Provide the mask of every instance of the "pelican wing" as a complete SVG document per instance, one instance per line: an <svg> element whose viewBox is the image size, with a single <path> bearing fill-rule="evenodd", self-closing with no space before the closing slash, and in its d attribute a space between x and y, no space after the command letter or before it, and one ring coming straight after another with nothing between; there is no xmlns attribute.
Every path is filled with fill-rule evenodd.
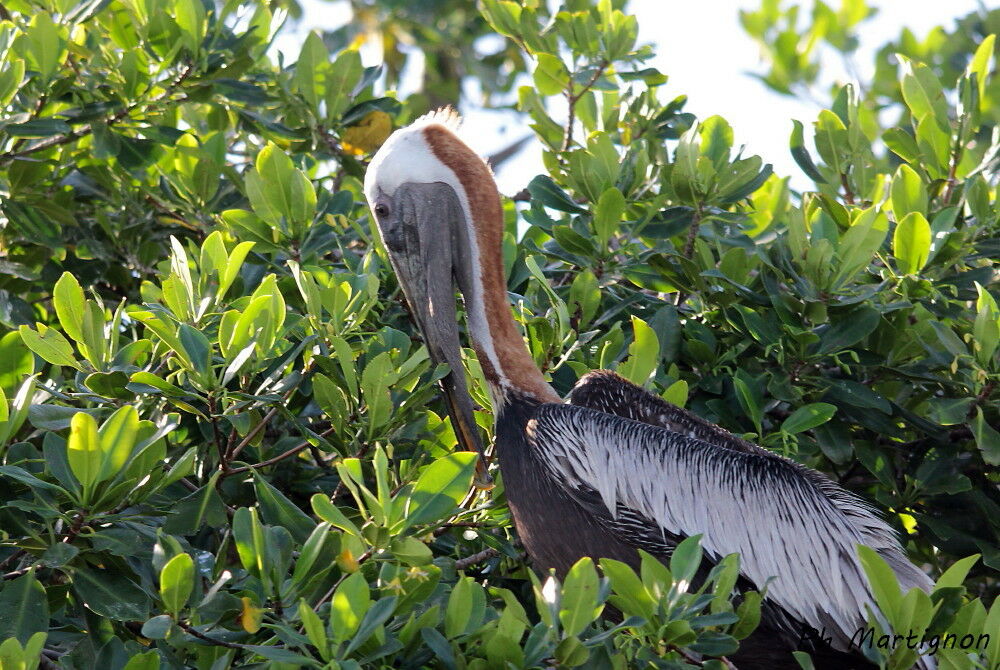
<svg viewBox="0 0 1000 670"><path fill-rule="evenodd" d="M586 374L573 388L568 398L570 404L589 408L657 426L721 447L751 453L770 454L766 450L737 436L689 411L668 402L609 370L598 370Z"/></svg>
<svg viewBox="0 0 1000 670"><path fill-rule="evenodd" d="M527 427L528 442L538 458L571 496L590 508L599 497L611 530L634 546L644 547L658 534L669 547L680 537L703 534L702 546L715 561L733 551L741 554L741 574L760 589L773 577L767 597L793 617L833 637L835 647L844 649L865 619L865 604L874 607L872 595L856 554L856 544L864 544L878 551L895 571L905 592L914 585L929 591L931 581L907 559L892 529L863 501L819 473L759 448L748 452L591 409L569 405L543 404Z"/></svg>

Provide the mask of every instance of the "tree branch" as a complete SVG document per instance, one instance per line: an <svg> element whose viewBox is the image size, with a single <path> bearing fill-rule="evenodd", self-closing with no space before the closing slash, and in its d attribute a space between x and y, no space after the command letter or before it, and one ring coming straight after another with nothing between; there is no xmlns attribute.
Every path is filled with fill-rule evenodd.
<svg viewBox="0 0 1000 670"><path fill-rule="evenodd" d="M291 457L303 451L311 446L310 441L303 441L302 443L274 457L252 465L244 466L227 470L224 474L229 475L239 474L245 472L255 469L269 466ZM321 437L325 437L335 432L336 428L332 427L319 434Z"/></svg>
<svg viewBox="0 0 1000 670"><path fill-rule="evenodd" d="M0 163L5 163L50 148L70 143L92 133L96 124L92 123L83 126L64 135L53 136L40 141L25 149L19 150L13 150L0 154ZM162 94L151 100L144 102L136 102L122 109L105 119L104 123L111 125L121 120L143 105L152 105L162 101L171 95L183 81L195 70L192 62L169 84Z"/></svg>
<svg viewBox="0 0 1000 670"><path fill-rule="evenodd" d="M578 93L573 94L573 83L572 74L569 78L565 93L568 105L568 119L564 131L563 143L560 152L568 151L573 141L573 128L575 124L575 105L580 99L598 80L603 75L605 70L609 63L603 59L598 66L594 74Z"/></svg>
<svg viewBox="0 0 1000 670"><path fill-rule="evenodd" d="M493 548L487 548L487 549L462 559L455 561L455 570L462 570L490 559L499 556L499 551Z"/></svg>

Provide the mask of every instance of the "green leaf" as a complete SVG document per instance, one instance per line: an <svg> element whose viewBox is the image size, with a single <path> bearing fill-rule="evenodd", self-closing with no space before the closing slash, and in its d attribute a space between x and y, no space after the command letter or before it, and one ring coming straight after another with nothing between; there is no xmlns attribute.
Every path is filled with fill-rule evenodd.
<svg viewBox="0 0 1000 670"><path fill-rule="evenodd" d="M357 631L345 650L344 654L349 654L369 640L373 633L392 616L397 600L397 596L390 596L378 600L373 606L369 608L357 629Z"/></svg>
<svg viewBox="0 0 1000 670"><path fill-rule="evenodd" d="M73 587L80 601L91 610L100 616L119 621L143 621L147 619L151 603L149 596L134 582L123 574L115 570L86 567L73 570Z"/></svg>
<svg viewBox="0 0 1000 670"><path fill-rule="evenodd" d="M93 416L85 412L78 412L71 418L70 429L70 434L67 447L67 456L72 473L80 483L84 490L84 498L89 500L89 493L93 486L100 480L103 458L97 423Z"/></svg>
<svg viewBox="0 0 1000 670"><path fill-rule="evenodd" d="M976 414L973 418L971 424L972 431L977 445L982 453L984 461L990 465L996 466L1000 465L1000 433L986 422L981 407L976 407Z"/></svg>
<svg viewBox="0 0 1000 670"><path fill-rule="evenodd" d="M572 566L566 576L563 587L559 616L565 635L570 636L578 635L593 621L598 617L603 609L603 604L598 601L599 584L597 574L592 559L584 556Z"/></svg>
<svg viewBox="0 0 1000 670"><path fill-rule="evenodd" d="M4 63L0 68L0 108L6 107L17 93L24 79L25 69L25 64L24 59L14 58L8 53Z"/></svg>
<svg viewBox="0 0 1000 670"><path fill-rule="evenodd" d="M311 505L314 512L319 517L333 526L342 530L358 538L362 537L361 533L357 526L346 517L337 507L333 505L328 496L324 494L317 493L311 497Z"/></svg>
<svg viewBox="0 0 1000 670"><path fill-rule="evenodd" d="M717 173L721 171L729 163L730 153L734 138L733 131L728 122L720 116L716 115L708 118L701 124L699 131L701 138L701 154L709 158L714 166Z"/></svg>
<svg viewBox="0 0 1000 670"><path fill-rule="evenodd" d="M197 329L186 323L180 325L177 332L179 342L184 352L186 359L192 363L192 371L198 374L203 383L207 384L211 378L211 343L201 330Z"/></svg>
<svg viewBox="0 0 1000 670"><path fill-rule="evenodd" d="M891 201L893 213L898 222L911 212L918 212L925 215L927 211L928 194L921 178L912 168L905 164L899 166L891 184Z"/></svg>
<svg viewBox="0 0 1000 670"><path fill-rule="evenodd" d="M816 427L828 421L836 411L836 406L828 403L817 402L800 407L783 421L781 427L782 432L790 434L796 434Z"/></svg>
<svg viewBox="0 0 1000 670"><path fill-rule="evenodd" d="M674 550L670 559L670 570L676 583L682 584L677 587L685 591L701 563L702 551L700 540L702 536L698 534L684 539Z"/></svg>
<svg viewBox="0 0 1000 670"><path fill-rule="evenodd" d="M536 200L546 207L560 211L574 213L585 213L585 209L579 205L547 175L538 175L529 182L527 189L533 200Z"/></svg>
<svg viewBox="0 0 1000 670"><path fill-rule="evenodd" d="M456 452L437 459L431 464L423 469L409 496L405 521L406 527L435 522L445 517L455 510L469 491L478 455L474 452Z"/></svg>
<svg viewBox="0 0 1000 670"><path fill-rule="evenodd" d="M762 433L762 426L763 410L746 381L738 376L734 376L732 379L738 400L744 412L753 422L758 435Z"/></svg>
<svg viewBox="0 0 1000 670"><path fill-rule="evenodd" d="M71 273L65 271L55 285L53 291L53 302L60 324L65 332L74 340L78 342L84 342L83 333L83 327L85 311L85 300L83 291L76 279Z"/></svg>
<svg viewBox="0 0 1000 670"><path fill-rule="evenodd" d="M428 565L433 559L433 555L430 548L423 542L414 537L396 537L389 543L389 549L396 558L407 565L415 566Z"/></svg>
<svg viewBox="0 0 1000 670"><path fill-rule="evenodd" d="M181 553L170 559L164 566L160 574L160 594L166 611L176 617L185 605L193 590L195 574L193 561L190 555L186 553Z"/></svg>
<svg viewBox="0 0 1000 670"><path fill-rule="evenodd" d="M34 569L30 569L27 573L5 584L0 594L0 640L15 638L23 644L28 644L33 635L47 631L49 627L49 608L45 590L34 575Z"/></svg>
<svg viewBox="0 0 1000 670"><path fill-rule="evenodd" d="M931 231L930 226L924 215L918 212L912 212L898 222L893 237L893 255L897 259L899 270L905 274L916 274L925 266L929 256L931 241Z"/></svg>
<svg viewBox="0 0 1000 670"><path fill-rule="evenodd" d="M282 526L287 529L298 543L305 542L316 526L314 521L292 502L280 491L264 479L255 469L253 473L254 487L264 521L271 525Z"/></svg>
<svg viewBox="0 0 1000 670"><path fill-rule="evenodd" d="M158 651L154 649L149 651L131 656L128 661L121 670L159 670L161 666L161 658ZM145 625L142 630L145 631Z"/></svg>
<svg viewBox="0 0 1000 670"><path fill-rule="evenodd" d="M980 558L980 554L975 554L970 556L960 559L950 566L938 579L935 584L935 589L939 589L953 587L962 587L969 571Z"/></svg>
<svg viewBox="0 0 1000 670"><path fill-rule="evenodd" d="M881 318L881 312L867 305L863 305L839 316L829 327L821 331L819 353L827 353L842 350L863 340L877 328Z"/></svg>
<svg viewBox="0 0 1000 670"><path fill-rule="evenodd" d="M638 317L632 316L631 320L633 328L633 340L628 349L628 358L618 366L617 372L630 381L638 385L643 385L656 370L659 357L659 343L657 335L651 327Z"/></svg>
<svg viewBox="0 0 1000 670"><path fill-rule="evenodd" d="M485 613L486 603L486 597L483 587L477 583L472 577L464 576L459 578L450 593L445 613L444 628L446 636L450 639L476 631L481 624Z"/></svg>
<svg viewBox="0 0 1000 670"><path fill-rule="evenodd" d="M42 11L34 13L24 37L27 48L26 56L33 69L38 71L44 83L53 78L61 66L65 57L66 46L65 29L54 22L49 12Z"/></svg>
<svg viewBox="0 0 1000 670"><path fill-rule="evenodd" d="M101 426L98 432L100 448L102 455L101 464L97 477L97 481L104 481L121 471L134 450L139 427L139 416L134 406L126 405L114 412Z"/></svg>
<svg viewBox="0 0 1000 670"><path fill-rule="evenodd" d="M825 184L826 182L813 161L811 155L805 147L803 135L803 124L799 121L793 119L793 130L790 139L790 148L793 158L806 175L816 183L821 184Z"/></svg>
<svg viewBox="0 0 1000 670"><path fill-rule="evenodd" d="M902 600L902 594L895 574L882 557L874 550L864 545L859 545L855 548L872 590L876 603L891 624L896 622Z"/></svg>
<svg viewBox="0 0 1000 670"><path fill-rule="evenodd" d="M567 88L569 81L569 74L564 64L557 56L546 53L539 53L537 57L538 62L533 75L535 86L539 93L548 96L563 93Z"/></svg>
<svg viewBox="0 0 1000 670"><path fill-rule="evenodd" d="M915 118L922 121L927 118L933 118L940 127L946 128L950 126L948 115L948 105L940 82L931 69L924 65L897 54L902 64L902 73L901 90L906 104Z"/></svg>
<svg viewBox="0 0 1000 670"><path fill-rule="evenodd" d="M361 79L364 70L359 52L355 49L346 49L340 53L326 72L326 113L328 119L337 119L348 107L352 101L352 92Z"/></svg>
<svg viewBox="0 0 1000 670"><path fill-rule="evenodd" d="M72 345L57 331L38 323L38 331L34 330L24 325L20 326L19 333L25 345L44 360L55 365L68 366L82 371L84 367L74 358Z"/></svg>
<svg viewBox="0 0 1000 670"><path fill-rule="evenodd" d="M598 253L605 253L608 242L619 226L626 207L626 202L622 192L613 186L602 193L593 211L594 229L597 235Z"/></svg>
<svg viewBox="0 0 1000 670"><path fill-rule="evenodd" d="M368 583L361 572L355 572L346 578L337 588L332 598L329 618L330 636L336 644L352 637L371 606L371 600Z"/></svg>

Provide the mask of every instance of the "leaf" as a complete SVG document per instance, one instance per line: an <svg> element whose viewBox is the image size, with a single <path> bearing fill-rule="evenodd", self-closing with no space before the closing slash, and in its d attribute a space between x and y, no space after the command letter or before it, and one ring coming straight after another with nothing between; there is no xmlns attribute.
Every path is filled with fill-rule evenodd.
<svg viewBox="0 0 1000 670"><path fill-rule="evenodd" d="M263 478L257 471L253 470L254 487L262 515L265 522L271 525L282 526L287 529L298 543L304 543L315 528L316 523L282 493Z"/></svg>
<svg viewBox="0 0 1000 670"><path fill-rule="evenodd" d="M570 568L565 578L560 605L559 618L566 636L577 636L593 621L598 617L603 609L603 604L598 602L599 583L593 561L590 557L583 557Z"/></svg>
<svg viewBox="0 0 1000 670"><path fill-rule="evenodd" d="M475 452L455 452L437 459L422 470L410 493L405 522L406 527L435 522L445 517L457 507L468 493L478 456Z"/></svg>
<svg viewBox="0 0 1000 670"><path fill-rule="evenodd" d="M346 517L337 507L333 505L328 496L324 494L317 493L312 496L311 501L311 505L314 512L319 517L333 526L351 534L358 538L362 537L361 533L357 526Z"/></svg>
<svg viewBox="0 0 1000 670"><path fill-rule="evenodd" d="M784 420L781 425L781 431L790 434L796 434L816 427L828 421L836 411L836 406L828 403L817 402L800 407Z"/></svg>
<svg viewBox="0 0 1000 670"><path fill-rule="evenodd" d="M182 610L193 590L195 577L193 560L189 554L181 553L170 559L164 566L160 574L160 594L167 612L175 616Z"/></svg>
<svg viewBox="0 0 1000 670"><path fill-rule="evenodd" d="M874 331L880 322L881 316L879 311L871 307L864 305L839 316L829 327L824 329L820 336L819 353L827 353L841 350L849 347L861 341Z"/></svg>
<svg viewBox="0 0 1000 670"><path fill-rule="evenodd" d="M206 385L210 380L211 366L211 341L199 330L186 323L180 325L178 329L178 339L186 358L192 364L192 371L197 373Z"/></svg>
<svg viewBox="0 0 1000 670"><path fill-rule="evenodd" d="M32 636L38 633L49 631L49 608L45 590L34 575L34 568L27 573L7 583L0 593L0 640L15 638L26 645Z"/></svg>
<svg viewBox="0 0 1000 670"><path fill-rule="evenodd" d="M905 274L916 274L925 266L929 256L931 241L931 227L922 213L912 212L898 222L893 238L893 255L897 259L899 270Z"/></svg>
<svg viewBox="0 0 1000 670"><path fill-rule="evenodd" d="M139 427L139 416L134 406L126 405L114 412L101 426L98 432L100 448L102 455L97 481L103 481L118 473L122 469L134 450Z"/></svg>
<svg viewBox="0 0 1000 670"><path fill-rule="evenodd" d="M151 603L149 596L134 582L124 575L114 570L86 567L73 570L73 587L82 603L100 616L119 621L143 621L147 619Z"/></svg>
<svg viewBox="0 0 1000 670"><path fill-rule="evenodd" d="M25 345L44 360L55 365L69 366L82 371L84 367L74 358L72 345L56 330L38 324L38 331L32 329L25 325L20 326L19 332Z"/></svg>
<svg viewBox="0 0 1000 670"><path fill-rule="evenodd" d="M328 66L329 55L320 35L315 31L311 31L304 42L295 66L293 81L296 89L311 105L316 106L323 91L323 72Z"/></svg>
<svg viewBox="0 0 1000 670"><path fill-rule="evenodd" d="M797 120L793 120L793 129L790 140L790 148L793 158L806 175L816 183L821 184L827 183L813 161L811 156L805 147L803 135L803 124Z"/></svg>
<svg viewBox="0 0 1000 670"><path fill-rule="evenodd" d="M612 187L602 193L593 211L593 217L594 229L597 234L598 253L603 253L609 241L619 227L626 205L625 199L621 191L616 188Z"/></svg>
<svg viewBox="0 0 1000 670"><path fill-rule="evenodd" d="M927 118L933 118L940 127L946 128L950 126L948 116L948 105L940 82L931 69L904 56L897 54L902 66L902 73L901 90L906 104L915 118L921 121Z"/></svg>
<svg viewBox="0 0 1000 670"><path fill-rule="evenodd" d="M89 492L100 479L103 458L96 420L89 414L85 412L77 412L72 418L70 425L70 434L67 447L67 456L72 473L80 483L84 490L84 499L89 498Z"/></svg>
<svg viewBox="0 0 1000 670"><path fill-rule="evenodd" d="M397 600L396 595L379 599L365 614L353 638L348 645L344 653L349 654L367 641L375 631L379 627L392 616Z"/></svg>
<svg viewBox="0 0 1000 670"><path fill-rule="evenodd" d="M334 642L338 643L351 637L357 629L365 615L371 606L371 602L368 583L361 572L355 572L345 579L337 588L331 601L329 621L330 625L330 635Z"/></svg>
<svg viewBox="0 0 1000 670"><path fill-rule="evenodd" d="M533 200L537 200L546 207L560 211L574 213L585 213L585 209L579 205L547 175L538 175L529 182L527 189Z"/></svg>
<svg viewBox="0 0 1000 670"><path fill-rule="evenodd" d="M859 544L856 548L859 559L866 575L877 605L891 624L896 623L897 617L902 600L902 594L895 574L882 557L874 550L864 545Z"/></svg>
<svg viewBox="0 0 1000 670"><path fill-rule="evenodd" d="M6 107L16 94L20 87L24 79L25 69L25 63L23 59L13 58L9 52L5 59L4 68L0 69L0 108Z"/></svg>
<svg viewBox="0 0 1000 670"><path fill-rule="evenodd" d="M656 370L659 357L659 342L655 332L646 322L632 315L633 340L628 349L628 358L618 367L617 372L630 381L638 385L644 385Z"/></svg>
<svg viewBox="0 0 1000 670"><path fill-rule="evenodd" d="M79 343L84 342L83 333L83 326L85 315L85 302L83 290L74 276L68 272L64 272L55 285L53 291L53 302L60 324L65 332L74 340Z"/></svg>
<svg viewBox="0 0 1000 670"><path fill-rule="evenodd" d="M130 657L127 663L123 666L122 670L159 670L161 666L161 658L158 651L154 649L143 653L136 654ZM144 624L143 631L144 636L146 628ZM164 639L166 636L165 631L163 638L156 639Z"/></svg>
<svg viewBox="0 0 1000 670"><path fill-rule="evenodd" d="M396 537L389 543L389 549L395 557L406 565L415 566L428 565L433 559L433 555L431 549L423 542L414 537Z"/></svg>
<svg viewBox="0 0 1000 670"><path fill-rule="evenodd" d="M533 77L536 89L540 93L547 96L556 95L565 91L569 83L569 74L564 64L557 56L546 53L538 53L537 58L538 63L535 69Z"/></svg>
<svg viewBox="0 0 1000 670"><path fill-rule="evenodd" d="M351 102L353 91L361 79L364 70L359 52L355 49L345 49L337 57L327 71L326 80L326 113L328 119L335 119L341 115Z"/></svg>
<svg viewBox="0 0 1000 670"><path fill-rule="evenodd" d="M950 566L938 579L935 584L935 589L954 587L962 587L969 571L980 558L980 554L975 554L970 556L960 559Z"/></svg>
<svg viewBox="0 0 1000 670"><path fill-rule="evenodd" d="M986 422L981 407L976 407L976 414L973 418L971 423L972 430L976 443L983 455L984 461L990 465L996 466L1000 465L1000 433Z"/></svg>
<svg viewBox="0 0 1000 670"><path fill-rule="evenodd" d="M684 539L674 550L670 559L670 570L678 589L686 590L701 563L702 551L700 540L702 536L698 534Z"/></svg>
<svg viewBox="0 0 1000 670"><path fill-rule="evenodd" d="M915 212L925 215L927 211L928 198L927 191L920 176L906 164L899 166L891 184L891 197L892 210L898 222L910 213Z"/></svg>

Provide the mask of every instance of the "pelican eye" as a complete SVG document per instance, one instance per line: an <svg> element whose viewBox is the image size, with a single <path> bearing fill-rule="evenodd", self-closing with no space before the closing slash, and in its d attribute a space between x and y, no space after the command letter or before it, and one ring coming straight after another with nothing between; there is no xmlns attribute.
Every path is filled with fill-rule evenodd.
<svg viewBox="0 0 1000 670"><path fill-rule="evenodd" d="M379 218L384 217L388 215L390 210L386 204L382 203L377 203L374 208L374 212Z"/></svg>

